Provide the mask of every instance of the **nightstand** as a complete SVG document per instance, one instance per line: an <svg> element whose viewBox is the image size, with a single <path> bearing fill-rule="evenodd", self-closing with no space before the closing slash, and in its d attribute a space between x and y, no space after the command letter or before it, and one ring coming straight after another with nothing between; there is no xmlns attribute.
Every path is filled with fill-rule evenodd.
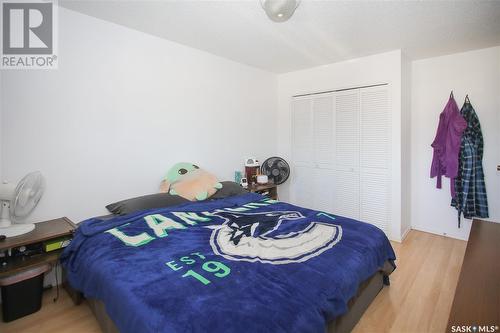
<svg viewBox="0 0 500 333"><path fill-rule="evenodd" d="M76 226L66 216L53 220L36 223L34 231L15 237L10 237L0 242L0 253L5 254L0 259L0 283L2 291L4 321L9 321L37 311L40 307L37 298L41 298L41 289L43 285L43 272L51 269L56 264L63 249L58 246L61 242L72 238ZM32 277L41 276L39 284L31 282ZM20 304L24 299L29 299L29 305ZM40 269L41 273L31 274Z"/></svg>
<svg viewBox="0 0 500 333"><path fill-rule="evenodd" d="M247 189L249 192L262 194L272 199L277 200L278 200L277 185L272 182L270 182L266 184L259 184L249 185Z"/></svg>

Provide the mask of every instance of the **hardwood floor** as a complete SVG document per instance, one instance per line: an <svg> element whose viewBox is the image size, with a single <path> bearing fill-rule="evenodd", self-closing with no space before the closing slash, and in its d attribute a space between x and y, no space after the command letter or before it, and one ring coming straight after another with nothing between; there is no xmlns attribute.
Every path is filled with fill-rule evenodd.
<svg viewBox="0 0 500 333"><path fill-rule="evenodd" d="M391 284L389 288L384 288L367 310L353 332L357 333L366 332L445 332L457 282L467 243L463 241L412 230L403 243L392 243L397 255L397 269L391 276Z"/></svg>
<svg viewBox="0 0 500 333"><path fill-rule="evenodd" d="M392 243L398 257L396 270L391 276L391 286L383 289L368 309L354 330L355 333L374 332L441 332L445 331L452 302L467 242L416 231L411 231L403 243ZM44 295L44 304L39 312L10 323L0 322L0 333L29 333L33 332L42 333L62 332L81 333L99 333L100 329L89 308L85 303L79 306L74 306L66 293L62 290L59 302L53 303L54 289Z"/></svg>

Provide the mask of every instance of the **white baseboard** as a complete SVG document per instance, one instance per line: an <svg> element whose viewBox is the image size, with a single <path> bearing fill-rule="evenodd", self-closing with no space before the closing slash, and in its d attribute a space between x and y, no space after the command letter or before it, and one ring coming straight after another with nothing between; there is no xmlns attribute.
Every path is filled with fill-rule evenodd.
<svg viewBox="0 0 500 333"><path fill-rule="evenodd" d="M408 228L408 229L404 231L402 235L397 235L397 237L389 237L389 240L392 241L400 243L402 243L411 229L411 227Z"/></svg>
<svg viewBox="0 0 500 333"><path fill-rule="evenodd" d="M435 230L419 227L412 227L413 230L415 230L429 233L445 237L461 240L467 241L468 240L467 238L459 237L447 234L442 233Z"/></svg>
<svg viewBox="0 0 500 333"><path fill-rule="evenodd" d="M403 233L401 237L401 242L403 242L407 236L408 234L412 229L411 227L408 227Z"/></svg>

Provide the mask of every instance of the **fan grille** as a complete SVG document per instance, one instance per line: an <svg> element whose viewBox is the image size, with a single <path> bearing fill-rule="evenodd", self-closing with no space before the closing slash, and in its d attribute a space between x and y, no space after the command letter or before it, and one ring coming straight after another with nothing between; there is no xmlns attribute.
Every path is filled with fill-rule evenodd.
<svg viewBox="0 0 500 333"><path fill-rule="evenodd" d="M25 176L18 184L15 190L14 199L10 207L10 213L12 220L17 221L29 215L37 205L44 191L44 182L42 174L38 172L33 172Z"/></svg>
<svg viewBox="0 0 500 333"><path fill-rule="evenodd" d="M261 167L262 173L266 175L271 179L273 179L275 184L278 185L284 183L288 178L290 174L290 168L287 162L283 158L279 157L271 157L264 161Z"/></svg>

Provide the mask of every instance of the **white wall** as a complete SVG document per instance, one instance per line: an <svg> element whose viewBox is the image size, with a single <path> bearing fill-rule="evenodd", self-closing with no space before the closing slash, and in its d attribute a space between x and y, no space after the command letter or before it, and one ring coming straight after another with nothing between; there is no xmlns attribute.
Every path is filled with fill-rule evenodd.
<svg viewBox="0 0 500 333"><path fill-rule="evenodd" d="M3 127L3 71L0 70L0 183L3 182L3 156L2 152L3 146L2 141L3 143L3 137L2 133L4 132Z"/></svg>
<svg viewBox="0 0 500 333"><path fill-rule="evenodd" d="M401 147L401 191L402 199L401 203L402 207L401 230L402 239L404 239L407 234L411 229L411 173L412 169L411 150L411 73L411 60L404 54L402 54L401 63Z"/></svg>
<svg viewBox="0 0 500 333"><path fill-rule="evenodd" d="M467 93L480 119L485 145L483 164L489 204L490 219L499 222L500 218L500 175L496 170L496 165L500 163L500 47L496 47L422 60L413 62L412 69L412 112L411 123L412 143L411 147L412 173L412 228L467 240L470 229L471 221L464 221L461 229L457 228L457 212L450 205L449 181L446 177L441 190L435 188L436 180L429 177L432 154L431 144L434 138L438 123L438 118L446 103L452 89L460 109Z"/></svg>
<svg viewBox="0 0 500 333"><path fill-rule="evenodd" d="M290 161L291 155L291 133L290 102L293 95L355 87L383 83L390 83L393 114L392 120L393 124L392 136L396 138L401 137L401 102L402 58L400 50L351 60L284 74L278 76L278 153ZM407 215L401 210L402 199L405 195L402 191L401 181L392 183L392 221L399 221ZM391 167L394 179L401 179L401 140L393 140ZM393 224L389 232L393 239L398 240L407 232L401 226L409 227L409 223L404 224ZM289 200L289 185L292 180L280 188L280 199Z"/></svg>
<svg viewBox="0 0 500 333"><path fill-rule="evenodd" d="M255 156L261 159L276 154L276 76L272 74L114 24L60 8L59 33L59 70L3 71L2 102L5 126L1 130L3 170L4 178L16 182L27 172L38 169L46 176L47 192L29 221L36 221L65 215L76 221L104 212L105 204L128 197L156 192L160 181L167 169L174 163L180 161L192 161L213 172L222 180L233 180L234 170L241 169L244 157Z"/></svg>

